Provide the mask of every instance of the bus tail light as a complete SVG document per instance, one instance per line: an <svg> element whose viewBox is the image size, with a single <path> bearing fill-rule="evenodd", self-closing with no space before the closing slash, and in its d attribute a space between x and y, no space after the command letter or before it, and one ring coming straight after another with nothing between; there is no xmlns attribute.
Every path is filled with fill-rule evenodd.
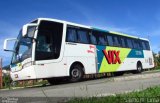
<svg viewBox="0 0 160 103"><path fill-rule="evenodd" d="M153 61L152 58L149 58L149 65L153 65Z"/></svg>

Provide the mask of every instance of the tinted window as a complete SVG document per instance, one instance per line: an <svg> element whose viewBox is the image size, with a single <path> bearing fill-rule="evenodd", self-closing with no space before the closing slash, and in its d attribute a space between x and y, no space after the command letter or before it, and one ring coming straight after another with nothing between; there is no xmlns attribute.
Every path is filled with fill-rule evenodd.
<svg viewBox="0 0 160 103"><path fill-rule="evenodd" d="M135 41L137 42L138 49L142 49L141 41L139 40Z"/></svg>
<svg viewBox="0 0 160 103"><path fill-rule="evenodd" d="M132 40L134 49L140 49L138 40L134 39Z"/></svg>
<svg viewBox="0 0 160 103"><path fill-rule="evenodd" d="M40 52L53 52L53 50L51 46L49 45L51 45L53 40L52 39L52 34L48 32L40 31L38 36L37 39L37 45L36 50ZM40 35L40 33L41 33L41 34ZM46 35L46 33L47 33L47 34Z"/></svg>
<svg viewBox="0 0 160 103"><path fill-rule="evenodd" d="M127 47L132 48L133 48L132 41L131 39L127 38Z"/></svg>
<svg viewBox="0 0 160 103"><path fill-rule="evenodd" d="M60 55L61 48L63 29L63 24L54 22L46 21L41 21L40 25L39 25L37 37L35 59L38 60L45 60L54 59L58 59Z"/></svg>
<svg viewBox="0 0 160 103"><path fill-rule="evenodd" d="M91 44L97 44L96 36L92 34L91 33L90 38Z"/></svg>
<svg viewBox="0 0 160 103"><path fill-rule="evenodd" d="M120 38L121 42L121 46L123 47L127 47L126 44L126 39L122 37Z"/></svg>
<svg viewBox="0 0 160 103"><path fill-rule="evenodd" d="M99 36L98 39L98 44L101 45L107 45L107 43L105 39L105 36Z"/></svg>
<svg viewBox="0 0 160 103"><path fill-rule="evenodd" d="M145 44L146 43L142 41L142 46L143 50L146 50L147 48Z"/></svg>
<svg viewBox="0 0 160 103"><path fill-rule="evenodd" d="M147 41L146 40L145 45L147 50L150 50L149 42Z"/></svg>
<svg viewBox="0 0 160 103"><path fill-rule="evenodd" d="M107 38L109 46L113 46L113 39L111 35L107 35Z"/></svg>
<svg viewBox="0 0 160 103"><path fill-rule="evenodd" d="M120 43L118 39L118 36L113 36L113 42L114 46L120 46Z"/></svg>
<svg viewBox="0 0 160 103"><path fill-rule="evenodd" d="M67 42L76 42L77 41L76 30L77 29L69 28L67 30L67 39L66 37Z"/></svg>
<svg viewBox="0 0 160 103"><path fill-rule="evenodd" d="M93 35L96 37L97 45L107 45L106 35L105 32L95 31L93 31Z"/></svg>
<svg viewBox="0 0 160 103"><path fill-rule="evenodd" d="M79 30L77 31L78 37L78 42L83 43L89 43L88 36L89 36L87 30Z"/></svg>

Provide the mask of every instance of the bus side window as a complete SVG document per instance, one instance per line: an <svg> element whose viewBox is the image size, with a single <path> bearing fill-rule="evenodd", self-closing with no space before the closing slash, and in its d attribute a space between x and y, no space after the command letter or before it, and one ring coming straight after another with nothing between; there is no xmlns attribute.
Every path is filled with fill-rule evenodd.
<svg viewBox="0 0 160 103"><path fill-rule="evenodd" d="M120 41L118 40L118 36L113 36L113 45L116 46L120 46Z"/></svg>
<svg viewBox="0 0 160 103"><path fill-rule="evenodd" d="M126 39L124 37L120 37L121 43L121 47L127 47L126 44Z"/></svg>
<svg viewBox="0 0 160 103"><path fill-rule="evenodd" d="M109 46L113 46L114 42L113 44L113 39L111 35L107 35L107 38Z"/></svg>
<svg viewBox="0 0 160 103"><path fill-rule="evenodd" d="M38 52L42 52L49 53L53 52L53 40L54 42L53 38L54 40L53 33L53 32L47 28L42 27L47 24L44 24L47 22L43 22L45 23L40 25L41 29L41 30L38 31L37 39L36 48L37 53Z"/></svg>
<svg viewBox="0 0 160 103"><path fill-rule="evenodd" d="M96 46L97 42L95 35L91 34L90 33L90 38L91 44L95 44Z"/></svg>
<svg viewBox="0 0 160 103"><path fill-rule="evenodd" d="M127 39L127 47L129 48L133 48L132 40L128 38Z"/></svg>
<svg viewBox="0 0 160 103"><path fill-rule="evenodd" d="M105 32L98 31L94 30L92 33L94 34L91 34L95 36L93 37L97 37L96 38L97 45L107 45L106 35Z"/></svg>
<svg viewBox="0 0 160 103"><path fill-rule="evenodd" d="M140 42L142 43L142 46L143 50L146 50L146 46L144 41Z"/></svg>
<svg viewBox="0 0 160 103"><path fill-rule="evenodd" d="M39 35L37 38L37 43L36 50L39 51L43 51L44 49L42 45L45 43L45 36L43 36Z"/></svg>
<svg viewBox="0 0 160 103"><path fill-rule="evenodd" d="M147 41L146 40L145 45L147 50L150 50L149 42Z"/></svg>
<svg viewBox="0 0 160 103"><path fill-rule="evenodd" d="M137 42L138 49L142 50L142 48L143 50L142 45L140 40L135 41Z"/></svg>
<svg viewBox="0 0 160 103"><path fill-rule="evenodd" d="M134 39L132 39L132 41L134 49L139 49L138 45L138 41Z"/></svg>
<svg viewBox="0 0 160 103"><path fill-rule="evenodd" d="M107 43L105 39L105 36L99 36L98 44L101 45L107 45Z"/></svg>
<svg viewBox="0 0 160 103"><path fill-rule="evenodd" d="M77 39L76 30L72 28L68 28L67 30L67 34L66 38L67 36L66 41L69 42L77 42Z"/></svg>
<svg viewBox="0 0 160 103"><path fill-rule="evenodd" d="M84 43L88 44L89 42L89 36L88 38L89 35L87 30L81 30L81 29L77 31L78 38L78 42L83 43Z"/></svg>

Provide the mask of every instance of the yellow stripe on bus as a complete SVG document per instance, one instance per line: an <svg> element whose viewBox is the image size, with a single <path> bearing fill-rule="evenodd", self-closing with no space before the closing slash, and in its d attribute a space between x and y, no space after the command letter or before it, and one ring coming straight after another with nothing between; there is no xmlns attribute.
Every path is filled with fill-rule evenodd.
<svg viewBox="0 0 160 103"><path fill-rule="evenodd" d="M119 63L113 64L108 64L107 60L106 59L104 55L100 68L99 72L101 73L106 72L113 72L117 71L120 66L121 65L123 65L124 60L126 59L131 50L132 49L127 48L123 48L113 47L108 47L107 45L106 50L106 51L110 50L114 50L118 51L119 49L120 53L119 55L121 62L121 64L117 64Z"/></svg>

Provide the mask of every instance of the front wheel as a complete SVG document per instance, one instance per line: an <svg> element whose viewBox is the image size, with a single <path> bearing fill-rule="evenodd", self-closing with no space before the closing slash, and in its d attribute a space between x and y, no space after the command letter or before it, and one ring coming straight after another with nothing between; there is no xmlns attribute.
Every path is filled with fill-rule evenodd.
<svg viewBox="0 0 160 103"><path fill-rule="evenodd" d="M82 68L83 70L82 66L78 65L74 65L71 69L70 74L70 81L72 82L76 82L82 80L84 74Z"/></svg>

